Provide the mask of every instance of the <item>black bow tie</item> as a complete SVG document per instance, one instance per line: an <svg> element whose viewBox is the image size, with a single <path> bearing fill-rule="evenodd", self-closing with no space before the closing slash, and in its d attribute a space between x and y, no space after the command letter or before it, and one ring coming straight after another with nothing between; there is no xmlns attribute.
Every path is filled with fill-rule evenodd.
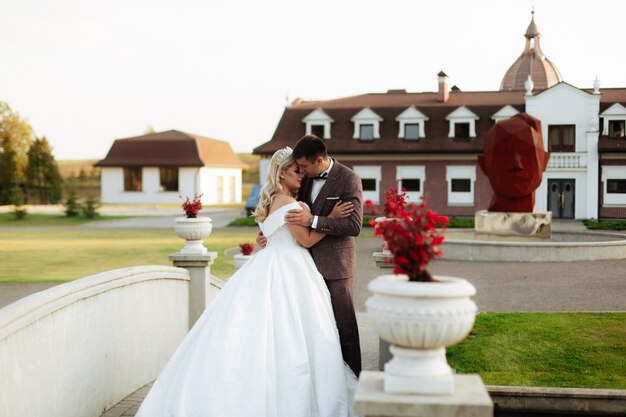
<svg viewBox="0 0 626 417"><path fill-rule="evenodd" d="M315 177L311 177L312 180L323 180L327 179L328 175L328 172L325 172L320 175Z"/></svg>

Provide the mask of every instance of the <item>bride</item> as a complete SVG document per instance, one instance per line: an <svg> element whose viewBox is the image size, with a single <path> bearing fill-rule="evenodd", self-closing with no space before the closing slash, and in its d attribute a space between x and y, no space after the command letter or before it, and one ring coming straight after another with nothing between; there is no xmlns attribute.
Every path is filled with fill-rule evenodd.
<svg viewBox="0 0 626 417"><path fill-rule="evenodd" d="M137 413L141 417L352 417L351 400L357 379L343 360L328 290L307 249L323 238L324 234L296 225L287 225L284 220L287 210L301 207L294 197L303 177L292 155L292 150L287 147L274 153L268 171L267 179L254 215L267 239L267 245L234 274L204 312L177 349L157 379ZM348 204L336 206L331 217L346 217L351 210Z"/></svg>

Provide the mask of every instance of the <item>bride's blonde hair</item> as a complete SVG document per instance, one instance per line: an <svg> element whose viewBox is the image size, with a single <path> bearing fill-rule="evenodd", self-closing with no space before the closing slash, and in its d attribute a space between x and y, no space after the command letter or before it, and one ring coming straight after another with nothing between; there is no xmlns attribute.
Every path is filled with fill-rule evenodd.
<svg viewBox="0 0 626 417"><path fill-rule="evenodd" d="M270 207L275 197L283 188L280 179L282 171L290 167L295 161L291 147L286 147L275 152L271 158L267 174L266 181L261 190L258 204L252 215L258 223L266 219Z"/></svg>

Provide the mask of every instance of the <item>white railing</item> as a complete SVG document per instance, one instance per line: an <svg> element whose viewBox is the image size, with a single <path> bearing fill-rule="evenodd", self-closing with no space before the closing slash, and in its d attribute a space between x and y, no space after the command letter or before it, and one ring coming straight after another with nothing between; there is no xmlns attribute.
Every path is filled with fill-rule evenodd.
<svg viewBox="0 0 626 417"><path fill-rule="evenodd" d="M560 153L552 152L550 156L548 163L548 168L583 168L587 167L587 153Z"/></svg>
<svg viewBox="0 0 626 417"><path fill-rule="evenodd" d="M96 416L138 388L154 380L189 328L190 273L187 269L163 266L138 266L110 271L53 287L47 290L27 297L0 309L0 416L41 417L75 417Z"/></svg>

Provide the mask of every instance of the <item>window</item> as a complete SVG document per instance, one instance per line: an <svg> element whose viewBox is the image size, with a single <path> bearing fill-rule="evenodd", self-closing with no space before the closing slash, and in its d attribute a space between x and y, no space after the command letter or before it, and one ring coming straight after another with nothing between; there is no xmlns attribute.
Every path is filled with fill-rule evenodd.
<svg viewBox="0 0 626 417"><path fill-rule="evenodd" d="M415 124L411 123L409 124L405 124L405 136L404 134L405 139L418 139L419 137L420 124Z"/></svg>
<svg viewBox="0 0 626 417"><path fill-rule="evenodd" d="M362 140L373 140L374 136L374 125L372 124L361 124L360 127L360 137L358 137Z"/></svg>
<svg viewBox="0 0 626 417"><path fill-rule="evenodd" d="M421 192L420 181L419 179L401 179L402 188L407 192Z"/></svg>
<svg viewBox="0 0 626 417"><path fill-rule="evenodd" d="M470 192L471 190L471 183L470 179L463 179L453 178L451 181L451 191L454 192Z"/></svg>
<svg viewBox="0 0 626 417"><path fill-rule="evenodd" d="M361 179L362 183L363 191L376 191L376 179L374 178L363 178Z"/></svg>
<svg viewBox="0 0 626 417"><path fill-rule="evenodd" d="M409 201L419 203L420 199L422 198L424 185L426 180L425 171L425 166L409 165L404 166L396 166L396 177L398 180L398 188L405 189Z"/></svg>
<svg viewBox="0 0 626 417"><path fill-rule="evenodd" d="M603 166L602 172L603 202L604 205L613 205L626 206L626 167L622 166Z"/></svg>
<svg viewBox="0 0 626 417"><path fill-rule="evenodd" d="M160 186L159 191L163 192L166 191L178 191L178 167L159 167Z"/></svg>
<svg viewBox="0 0 626 417"><path fill-rule="evenodd" d="M325 130L325 126L323 125L311 125L311 133L319 138L324 138Z"/></svg>
<svg viewBox="0 0 626 417"><path fill-rule="evenodd" d="M323 109L317 108L301 120L305 125L305 132L307 135L312 134L320 138L327 139L331 139L331 125L334 121Z"/></svg>
<svg viewBox="0 0 626 417"><path fill-rule="evenodd" d="M365 107L350 119L354 124L354 129L353 138L363 140L374 140L380 138L380 124L383 120L378 114L368 107Z"/></svg>
<svg viewBox="0 0 626 417"><path fill-rule="evenodd" d="M466 106L460 106L445 117L449 122L448 138L472 138L476 137L476 122L480 118Z"/></svg>
<svg viewBox="0 0 626 417"><path fill-rule="evenodd" d="M448 186L448 205L470 206L474 204L474 184L476 180L476 166L446 166L446 179Z"/></svg>
<svg viewBox="0 0 626 417"><path fill-rule="evenodd" d="M363 201L370 200L375 204L379 204L380 196L379 186L381 179L381 166L353 166L352 169L361 179L363 190Z"/></svg>
<svg viewBox="0 0 626 417"><path fill-rule="evenodd" d="M457 138L469 138L470 136L470 123L455 123L455 130L454 137Z"/></svg>
<svg viewBox="0 0 626 417"><path fill-rule="evenodd" d="M618 194L626 194L626 179L611 179L607 180L607 193Z"/></svg>
<svg viewBox="0 0 626 417"><path fill-rule="evenodd" d="M625 121L623 120L613 120L609 121L609 136L615 138L621 138L625 136Z"/></svg>
<svg viewBox="0 0 626 417"><path fill-rule="evenodd" d="M399 123L398 138L410 140L417 140L425 137L425 122L429 120L427 116L415 108L415 106L410 106L404 110L401 114L397 116L395 120Z"/></svg>
<svg viewBox="0 0 626 417"><path fill-rule="evenodd" d="M142 167L124 167L124 191L142 191Z"/></svg>
<svg viewBox="0 0 626 417"><path fill-rule="evenodd" d="M575 125L550 125L548 128L548 138L549 152L575 152Z"/></svg>

